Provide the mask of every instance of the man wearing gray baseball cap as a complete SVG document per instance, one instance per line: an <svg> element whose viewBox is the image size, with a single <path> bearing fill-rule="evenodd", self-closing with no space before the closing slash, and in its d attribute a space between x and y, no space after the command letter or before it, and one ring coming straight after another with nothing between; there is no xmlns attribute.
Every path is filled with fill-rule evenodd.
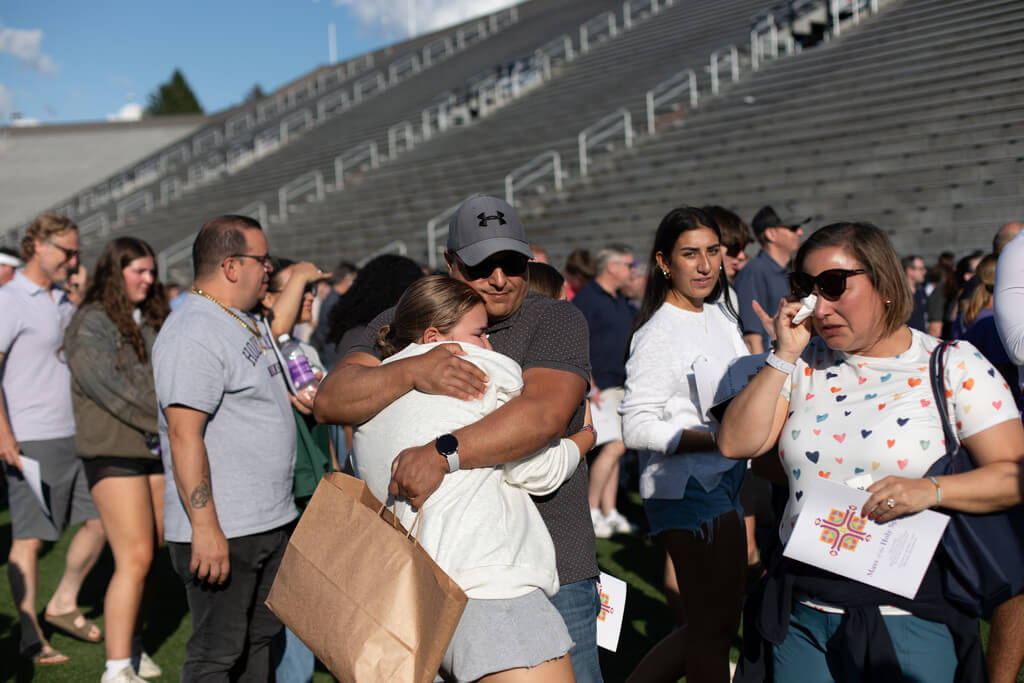
<svg viewBox="0 0 1024 683"><path fill-rule="evenodd" d="M582 428L589 379L589 335L584 316L573 305L529 292L527 263L532 256L521 220L513 207L495 196L475 195L465 200L451 218L445 257L450 276L468 283L483 298L488 316L488 335L493 349L514 359L523 369L524 388L520 395L475 424L398 454L390 490L418 507L437 489L451 465L445 453L457 453L458 469L496 466L530 456L557 439ZM371 321L363 338L331 371L318 390L315 411L318 421L359 426L412 389L469 400L482 396L488 379L477 366L458 356L465 354L457 344L443 344L428 353L381 365L381 352L376 343L377 329L393 320L393 308ZM595 618L600 606L596 585L598 570L587 496L587 470L583 463L558 491L535 502L553 540L561 590L551 601L562 615L574 643L570 653L577 682L601 681L597 654Z"/></svg>

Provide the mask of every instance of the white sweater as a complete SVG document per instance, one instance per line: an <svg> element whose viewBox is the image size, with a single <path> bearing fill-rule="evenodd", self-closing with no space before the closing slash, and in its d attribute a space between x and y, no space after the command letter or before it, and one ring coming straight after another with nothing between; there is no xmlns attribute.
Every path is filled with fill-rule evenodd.
<svg viewBox="0 0 1024 683"><path fill-rule="evenodd" d="M623 439L627 447L638 450L641 464L640 493L643 498L682 499L689 478L694 477L707 492L718 486L724 473L736 464L714 450L683 455L674 453L684 430L717 431L719 427L708 414L720 382L731 362L748 352L736 323L720 303L705 304L702 312L686 311L665 302L634 335L626 368L625 396L620 407L623 423Z"/></svg>
<svg viewBox="0 0 1024 683"><path fill-rule="evenodd" d="M579 448L570 440L564 438L538 454L507 465L461 470L446 475L439 488L424 503L418 536L420 544L472 599L504 599L518 597L538 588L551 597L559 590L554 547L548 532L529 494L549 494L573 475L580 458ZM522 370L511 358L475 346L463 344L468 359L486 372L490 379L483 399L468 401L411 390L354 431L353 460L357 475L366 481L374 496L391 504L387 492L393 459L405 448L418 446L480 420L522 392ZM426 353L437 344L411 345L387 359L385 363ZM401 523L410 529L417 512L403 499L398 499L398 510Z"/></svg>

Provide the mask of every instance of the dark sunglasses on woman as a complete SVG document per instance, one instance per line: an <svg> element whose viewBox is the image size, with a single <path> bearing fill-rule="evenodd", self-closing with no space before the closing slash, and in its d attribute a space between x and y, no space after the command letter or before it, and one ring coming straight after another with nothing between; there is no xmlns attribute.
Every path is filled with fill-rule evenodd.
<svg viewBox="0 0 1024 683"><path fill-rule="evenodd" d="M738 243L723 243L726 253L729 257L736 258L744 251L746 245L743 241Z"/></svg>
<svg viewBox="0 0 1024 683"><path fill-rule="evenodd" d="M837 301L845 291L847 286L847 279L851 276L868 272L863 269L850 270L846 269L829 269L815 276L802 272L794 272L787 275L793 296L801 299L811 294L816 287L822 296L831 301Z"/></svg>

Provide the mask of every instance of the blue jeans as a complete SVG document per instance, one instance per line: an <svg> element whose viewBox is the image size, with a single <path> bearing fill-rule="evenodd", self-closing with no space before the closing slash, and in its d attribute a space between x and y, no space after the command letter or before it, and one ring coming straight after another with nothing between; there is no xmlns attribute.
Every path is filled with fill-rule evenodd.
<svg viewBox="0 0 1024 683"><path fill-rule="evenodd" d="M271 644L271 662L275 669L277 683L312 683L316 659L312 651L286 626Z"/></svg>
<svg viewBox="0 0 1024 683"><path fill-rule="evenodd" d="M773 648L775 682L830 683L840 677L834 668L837 664L835 654L845 647L838 629L843 615L823 612L798 603L793 607L788 634L782 644ZM903 680L909 683L946 683L952 681L957 664L951 633L944 624L929 621L910 615L882 616L891 639L903 674Z"/></svg>
<svg viewBox="0 0 1024 683"><path fill-rule="evenodd" d="M559 592L550 600L561 615L574 643L570 651L575 676L577 683L602 683L602 679L598 657L596 634L596 621L600 608L600 602L596 577L561 586Z"/></svg>

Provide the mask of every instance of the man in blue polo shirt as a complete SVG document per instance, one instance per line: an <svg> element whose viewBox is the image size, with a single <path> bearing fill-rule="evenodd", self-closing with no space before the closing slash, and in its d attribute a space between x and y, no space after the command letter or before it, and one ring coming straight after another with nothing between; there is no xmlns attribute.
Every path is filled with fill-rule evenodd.
<svg viewBox="0 0 1024 683"><path fill-rule="evenodd" d="M590 398L593 413L611 416L611 421L595 417L595 424L606 425L598 435L598 442L603 444L591 467L588 497L592 522L596 537L607 538L616 533L628 533L634 529L627 519L616 510L620 458L625 452L618 409L624 394L625 358L636 312L622 291L630 282L635 265L633 251L625 245L609 245L598 252L595 263L596 277L577 293L573 302L582 312L589 326L592 375Z"/></svg>
<svg viewBox="0 0 1024 683"><path fill-rule="evenodd" d="M801 221L783 221L770 206L763 206L752 220L751 226L762 248L758 255L748 263L737 276L734 287L737 295L744 340L752 354L762 353L770 347L771 339L753 308L753 302L757 301L767 314L774 316L781 298L789 296L790 290L787 278L790 271L789 265L793 256L798 249L803 232L801 226L810 221L809 217Z"/></svg>

